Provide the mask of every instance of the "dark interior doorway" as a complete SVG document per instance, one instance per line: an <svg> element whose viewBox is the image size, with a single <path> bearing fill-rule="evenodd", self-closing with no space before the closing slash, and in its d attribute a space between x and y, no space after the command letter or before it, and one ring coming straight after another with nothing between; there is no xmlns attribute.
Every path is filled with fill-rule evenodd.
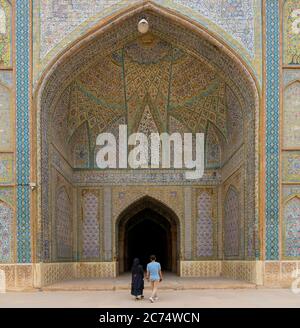
<svg viewBox="0 0 300 328"><path fill-rule="evenodd" d="M163 216L150 209L144 209L132 217L127 223L125 227L125 252L126 256L125 267L125 271L130 270L134 257L138 257L145 269L151 254L155 254L158 262L160 262L163 270L171 270L172 261L171 244L171 225Z"/></svg>
<svg viewBox="0 0 300 328"><path fill-rule="evenodd" d="M178 269L179 254L178 252L180 243L179 238L179 221L177 215L169 208L164 204L149 196L145 196L132 204L121 213L116 223L117 239L117 245L118 252L117 257L119 273L130 271L133 259L138 256L145 269L151 254L156 255L157 259L161 264L162 270L177 273Z"/></svg>

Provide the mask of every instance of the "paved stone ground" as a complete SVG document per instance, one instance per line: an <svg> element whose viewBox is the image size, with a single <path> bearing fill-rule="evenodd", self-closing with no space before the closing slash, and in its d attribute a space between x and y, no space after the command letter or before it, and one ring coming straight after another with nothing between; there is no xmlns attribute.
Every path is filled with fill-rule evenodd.
<svg viewBox="0 0 300 328"><path fill-rule="evenodd" d="M0 308L15 307L50 307L71 308L75 307L116 308L121 308L125 307L130 308L164 307L171 308L182 307L205 308L215 307L217 308L224 307L228 308L233 307L246 307L250 308L275 307L293 307L300 308L300 294L296 295L292 293L289 289L231 289L209 289L205 290L189 290L173 291L161 290L159 295L161 299L152 305L148 299L141 301L136 301L129 295L129 291L125 290L109 291L79 291L67 292L63 291L23 292L9 292L5 294L0 294ZM144 295L149 298L149 291L147 290Z"/></svg>

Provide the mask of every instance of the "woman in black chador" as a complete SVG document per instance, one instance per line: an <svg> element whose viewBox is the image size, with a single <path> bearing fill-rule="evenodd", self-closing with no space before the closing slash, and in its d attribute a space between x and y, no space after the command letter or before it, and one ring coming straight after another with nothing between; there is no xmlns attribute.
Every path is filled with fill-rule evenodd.
<svg viewBox="0 0 300 328"><path fill-rule="evenodd" d="M139 300L145 297L143 295L144 283L144 272L143 267L140 263L139 259L137 258L136 257L133 261L132 270L131 269L132 274L131 293L131 295L135 296L136 300Z"/></svg>

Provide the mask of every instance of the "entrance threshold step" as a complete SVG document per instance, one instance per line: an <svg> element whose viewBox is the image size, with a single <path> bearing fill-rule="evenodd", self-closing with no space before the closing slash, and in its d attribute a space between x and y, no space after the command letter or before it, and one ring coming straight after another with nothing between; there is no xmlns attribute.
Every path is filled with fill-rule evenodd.
<svg viewBox="0 0 300 328"><path fill-rule="evenodd" d="M184 278L176 277L172 279L166 279L160 284L159 289L164 290L178 290L201 289L249 289L258 287L255 284L244 281L225 278ZM130 290L131 286L130 277L125 280L122 276L114 279L109 278L95 279L81 279L59 282L42 288L43 291L105 291ZM145 281L145 290L150 290L150 284Z"/></svg>

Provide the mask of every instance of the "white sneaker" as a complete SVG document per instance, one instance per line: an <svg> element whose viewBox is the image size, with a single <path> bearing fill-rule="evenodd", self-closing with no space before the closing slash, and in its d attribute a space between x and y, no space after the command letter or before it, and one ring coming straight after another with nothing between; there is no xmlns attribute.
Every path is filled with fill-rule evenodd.
<svg viewBox="0 0 300 328"><path fill-rule="evenodd" d="M154 296L154 300L157 301L160 299L156 296L155 298Z"/></svg>
<svg viewBox="0 0 300 328"><path fill-rule="evenodd" d="M154 300L151 296L149 299L151 303L154 303Z"/></svg>

